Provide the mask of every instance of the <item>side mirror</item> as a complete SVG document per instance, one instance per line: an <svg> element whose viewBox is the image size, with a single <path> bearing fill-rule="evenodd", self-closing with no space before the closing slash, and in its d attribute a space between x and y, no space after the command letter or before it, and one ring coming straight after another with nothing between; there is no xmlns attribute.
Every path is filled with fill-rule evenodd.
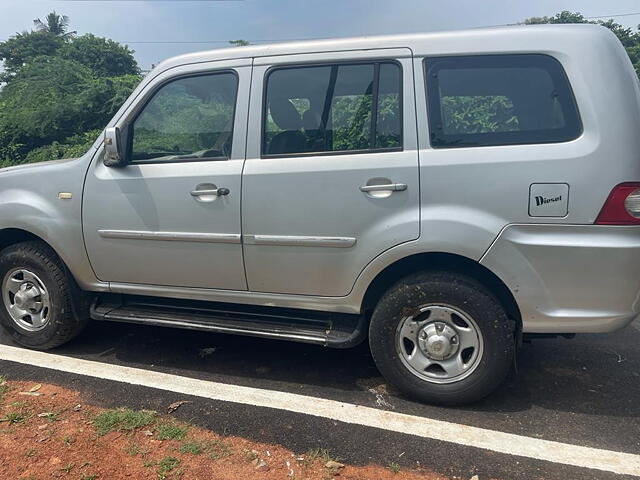
<svg viewBox="0 0 640 480"><path fill-rule="evenodd" d="M120 134L120 130L116 127L109 127L105 129L104 140L104 158L103 162L105 166L112 167L121 167L126 165L126 160Z"/></svg>

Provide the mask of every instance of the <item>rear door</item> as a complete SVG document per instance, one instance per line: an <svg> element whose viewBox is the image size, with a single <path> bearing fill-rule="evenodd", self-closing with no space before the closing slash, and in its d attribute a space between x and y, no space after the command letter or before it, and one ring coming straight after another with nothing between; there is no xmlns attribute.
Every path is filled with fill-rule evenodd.
<svg viewBox="0 0 640 480"><path fill-rule="evenodd" d="M413 77L410 49L383 50L280 56L255 59L252 79L247 156L243 173L242 219L245 263L249 290L261 292L330 296L347 296L361 270L375 257L393 246L419 237L419 189Z"/></svg>

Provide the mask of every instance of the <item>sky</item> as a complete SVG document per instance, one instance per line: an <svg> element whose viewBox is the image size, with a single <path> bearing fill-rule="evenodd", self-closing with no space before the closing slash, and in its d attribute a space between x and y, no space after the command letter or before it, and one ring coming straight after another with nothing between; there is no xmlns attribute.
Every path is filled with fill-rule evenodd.
<svg viewBox="0 0 640 480"><path fill-rule="evenodd" d="M31 29L35 18L43 18L51 11L70 16L71 30L107 37L129 45L134 51L141 68L146 69L166 58L183 53L226 47L228 40L244 39L257 43L304 39L448 30L518 23L531 16L550 16L562 10L578 11L587 16L614 16L617 22L634 29L640 24L640 2L636 0L481 0L203 0L0 0L0 42L20 31Z"/></svg>

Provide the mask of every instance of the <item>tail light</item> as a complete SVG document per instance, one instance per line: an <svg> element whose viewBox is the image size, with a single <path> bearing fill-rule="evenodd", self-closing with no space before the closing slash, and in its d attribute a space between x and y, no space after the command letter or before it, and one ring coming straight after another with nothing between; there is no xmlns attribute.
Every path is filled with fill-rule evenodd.
<svg viewBox="0 0 640 480"><path fill-rule="evenodd" d="M631 183L623 183L614 187L598 216L595 223L599 225L640 225L640 182L635 182Z"/></svg>

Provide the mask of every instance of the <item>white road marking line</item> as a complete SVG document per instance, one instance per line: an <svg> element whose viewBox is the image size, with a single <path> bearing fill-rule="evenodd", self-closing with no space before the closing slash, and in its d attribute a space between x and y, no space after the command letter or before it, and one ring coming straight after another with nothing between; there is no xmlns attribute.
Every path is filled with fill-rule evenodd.
<svg viewBox="0 0 640 480"><path fill-rule="evenodd" d="M520 456L567 465L636 476L640 476L640 455L624 453L544 440L389 411L385 411L332 400L276 391L219 383L141 369L108 364L1 345L0 350L0 359L64 372L120 382L210 399L254 406L264 407L331 419L349 424L354 424L484 449L504 454Z"/></svg>

